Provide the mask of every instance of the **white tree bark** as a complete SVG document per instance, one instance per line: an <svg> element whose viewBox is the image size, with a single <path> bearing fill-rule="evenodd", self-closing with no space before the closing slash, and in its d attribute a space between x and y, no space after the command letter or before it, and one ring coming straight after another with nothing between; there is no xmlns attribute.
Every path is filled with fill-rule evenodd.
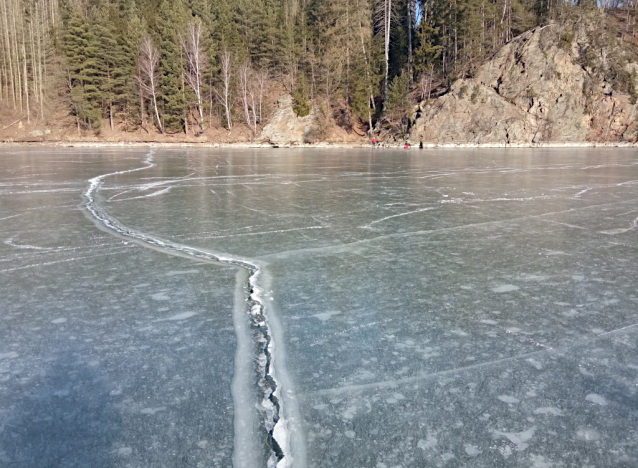
<svg viewBox="0 0 638 468"><path fill-rule="evenodd" d="M386 111L388 85L389 63L389 57L390 41L393 13L392 0L380 0L375 15L377 26L384 36L384 53L385 67L384 90L383 110Z"/></svg>
<svg viewBox="0 0 638 468"><path fill-rule="evenodd" d="M203 34L201 21L196 20L190 22L187 27L186 37L180 37L181 44L186 57L186 68L184 77L187 84L194 91L197 101L197 107L200 121L199 123L202 134L205 130L204 124L203 107L202 84L203 75L208 65L207 58L202 45Z"/></svg>
<svg viewBox="0 0 638 468"><path fill-rule="evenodd" d="M215 88L215 92L224 106L227 120L227 126L229 133L232 129L232 125L231 112L232 108L231 87L232 72L231 55L229 51L224 51L220 56L221 74L222 84L223 88L221 92Z"/></svg>
<svg viewBox="0 0 638 468"><path fill-rule="evenodd" d="M264 69L258 71L256 76L258 89L258 94L259 116L259 122L261 125L263 121L262 112L262 108L264 93L266 87L269 79L268 71Z"/></svg>
<svg viewBox="0 0 638 468"><path fill-rule="evenodd" d="M251 119L249 109L248 92L250 76L251 72L249 64L245 63L239 67L240 88L242 95L242 99L246 121L248 128L251 128Z"/></svg>
<svg viewBox="0 0 638 468"><path fill-rule="evenodd" d="M141 90L151 98L159 130L163 135L165 132L160 116L157 103L157 97L159 93L158 85L157 70L159 59L159 54L150 37L151 36L145 36L142 41L140 46L139 65L139 72L137 79Z"/></svg>

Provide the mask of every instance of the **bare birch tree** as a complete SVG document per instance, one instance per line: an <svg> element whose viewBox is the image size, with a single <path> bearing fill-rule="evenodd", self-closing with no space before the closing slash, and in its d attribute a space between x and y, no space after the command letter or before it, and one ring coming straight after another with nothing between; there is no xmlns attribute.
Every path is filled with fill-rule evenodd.
<svg viewBox="0 0 638 468"><path fill-rule="evenodd" d="M215 92L224 107L227 121L227 126L229 133L232 129L232 125L231 112L232 108L231 85L232 74L231 53L225 50L220 56L219 60L221 68L222 89L221 92L215 87Z"/></svg>
<svg viewBox="0 0 638 468"><path fill-rule="evenodd" d="M139 73L137 79L141 90L151 98L153 107L159 130L163 135L165 132L159 113L157 102L157 98L159 93L157 71L159 60L159 54L150 37L147 35L142 40L140 47L139 61L138 66Z"/></svg>
<svg viewBox="0 0 638 468"><path fill-rule="evenodd" d="M251 119L249 109L249 103L248 98L249 90L249 83L251 72L249 63L243 63L239 68L239 78L241 95L246 121L247 126L251 129Z"/></svg>
<svg viewBox="0 0 638 468"><path fill-rule="evenodd" d="M384 36L384 51L385 67L384 90L383 110L385 111L387 106L388 80L389 70L389 61L390 41L392 21L394 16L393 11L392 0L380 0L376 12L376 19L377 25Z"/></svg>
<svg viewBox="0 0 638 468"><path fill-rule="evenodd" d="M257 134L257 121L256 106L255 97L258 92L258 82L255 75L255 71L249 67L248 72L247 88L248 96L250 99L250 109L252 113L253 135L256 136Z"/></svg>
<svg viewBox="0 0 638 468"><path fill-rule="evenodd" d="M202 41L203 39L202 25L201 21L197 19L189 23L187 27L186 37L180 37L180 41L185 54L186 60L185 62L186 68L184 77L187 85L194 91L197 101L197 108L199 115L199 122L201 133L204 133L203 98L202 85L203 75L208 65L207 57L203 49Z"/></svg>
<svg viewBox="0 0 638 468"><path fill-rule="evenodd" d="M259 117L259 122L261 125L263 120L262 113L262 107L265 89L267 85L269 79L269 75L267 69L262 69L256 72L256 78L258 90L258 95Z"/></svg>
<svg viewBox="0 0 638 468"><path fill-rule="evenodd" d="M366 44L370 41L372 33L372 26L369 22L370 12L367 7L369 4L365 1L360 4L359 0L356 0L356 11L359 33L364 61L365 62L366 82L369 96L368 115L369 131L372 132L372 115L371 108L375 109L374 95L371 78L370 60L366 48Z"/></svg>
<svg viewBox="0 0 638 468"><path fill-rule="evenodd" d="M34 112L38 103L40 116L44 118L44 88L47 77L43 70L43 65L46 59L46 50L50 45L51 38L50 31L53 26L53 20L43 13L44 8L59 8L56 0L0 0L0 100L7 99L6 105L12 105L15 110L19 109L26 112L27 121L31 122L31 117L37 116L38 112Z"/></svg>

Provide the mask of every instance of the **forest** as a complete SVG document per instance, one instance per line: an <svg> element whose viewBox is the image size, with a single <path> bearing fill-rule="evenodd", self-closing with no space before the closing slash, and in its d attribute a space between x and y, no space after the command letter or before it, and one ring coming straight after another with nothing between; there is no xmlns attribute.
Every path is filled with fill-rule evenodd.
<svg viewBox="0 0 638 468"><path fill-rule="evenodd" d="M604 4L581 0L577 4L555 0L0 0L0 108L17 110L26 120L45 119L64 106L80 131L105 132L118 125L127 131L202 134L212 127L231 129L244 124L256 135L271 110L268 104L274 95L288 92L293 96L296 115L306 116L314 105L322 102L345 128L356 123L368 131L383 121L400 120L407 105L444 91L456 79L472 75L473 70L512 38L531 28L564 18L575 10L585 8L622 12L628 33L635 33L636 0L609 0Z"/></svg>

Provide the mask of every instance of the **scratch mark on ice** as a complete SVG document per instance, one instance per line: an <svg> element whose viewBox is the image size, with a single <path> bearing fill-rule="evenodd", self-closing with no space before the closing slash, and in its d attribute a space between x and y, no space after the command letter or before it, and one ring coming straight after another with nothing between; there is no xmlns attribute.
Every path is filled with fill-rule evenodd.
<svg viewBox="0 0 638 468"><path fill-rule="evenodd" d="M381 219L376 220L364 226L360 226L360 228L367 229L371 229L372 226L376 224L393 218L405 216L412 214L428 211L435 209L434 207L426 207L428 208L424 208L408 212L402 213L397 214L385 217Z"/></svg>

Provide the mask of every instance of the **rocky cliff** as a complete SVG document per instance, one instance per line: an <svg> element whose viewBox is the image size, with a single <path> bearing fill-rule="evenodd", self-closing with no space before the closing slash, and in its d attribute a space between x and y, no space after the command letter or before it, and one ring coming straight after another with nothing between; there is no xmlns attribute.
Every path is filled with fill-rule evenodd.
<svg viewBox="0 0 638 468"><path fill-rule="evenodd" d="M522 144L549 142L621 141L635 143L638 139L638 116L636 71L638 66L632 47L628 47L611 26L601 33L600 23L596 23L597 14L593 13L588 18L573 20L564 25L554 24L533 29L517 37L477 70L473 77L456 81L447 93L433 100L422 102L414 111L411 117L410 137L413 142L487 144L501 143Z"/></svg>
<svg viewBox="0 0 638 468"><path fill-rule="evenodd" d="M289 94L284 94L277 102L278 109L270 119L269 123L265 126L261 134L261 139L269 142L275 145L297 145L311 142L316 139L319 131L319 124L317 120L318 109L314 105L310 114L304 117L298 117L293 110L293 97Z"/></svg>

